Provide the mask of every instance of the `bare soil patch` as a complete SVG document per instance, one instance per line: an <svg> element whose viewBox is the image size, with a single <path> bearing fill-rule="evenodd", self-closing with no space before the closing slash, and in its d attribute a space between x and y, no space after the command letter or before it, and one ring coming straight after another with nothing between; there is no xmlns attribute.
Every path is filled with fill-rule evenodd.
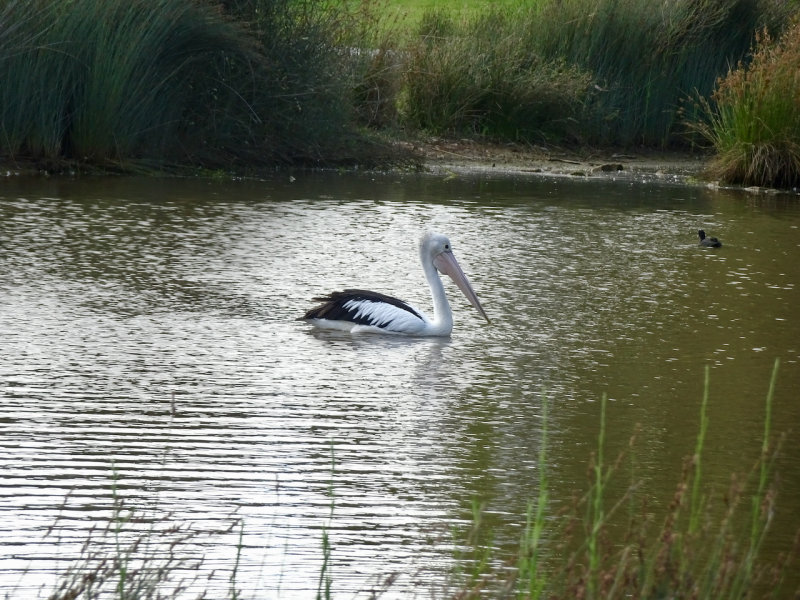
<svg viewBox="0 0 800 600"><path fill-rule="evenodd" d="M707 155L678 152L644 150L640 151L586 150L579 151L515 144L477 142L469 139L455 140L432 138L422 141L407 142L410 151L421 157L425 168L434 171L450 171L458 173L479 172L490 172L514 174L535 174L580 177L616 177L620 178L644 176L676 180L689 180L698 177L704 170L709 159Z"/></svg>

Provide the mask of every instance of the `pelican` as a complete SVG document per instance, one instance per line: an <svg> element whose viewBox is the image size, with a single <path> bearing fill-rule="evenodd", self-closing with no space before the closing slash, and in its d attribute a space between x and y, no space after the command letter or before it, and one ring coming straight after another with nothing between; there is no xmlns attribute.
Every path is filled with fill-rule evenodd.
<svg viewBox="0 0 800 600"><path fill-rule="evenodd" d="M308 311L300 320L304 320L317 327L342 330L354 333L384 333L417 336L449 336L453 326L453 316L439 272L449 276L486 321L490 322L467 278L460 267L452 251L451 243L447 237L437 233L429 232L422 236L419 245L420 260L432 295L434 310L432 319L413 306L394 297L375 292L358 289L349 289L313 299L322 304Z"/></svg>
<svg viewBox="0 0 800 600"><path fill-rule="evenodd" d="M721 247L722 243L715 237L706 237L705 231L701 229L702 230L698 230L699 242L699 246L710 247Z"/></svg>

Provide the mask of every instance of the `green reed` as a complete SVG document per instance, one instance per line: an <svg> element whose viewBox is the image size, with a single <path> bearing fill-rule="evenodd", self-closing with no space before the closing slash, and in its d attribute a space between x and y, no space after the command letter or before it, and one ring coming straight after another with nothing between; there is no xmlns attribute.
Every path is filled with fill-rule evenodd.
<svg viewBox="0 0 800 600"><path fill-rule="evenodd" d="M604 498L605 478L608 474L604 472L603 454L605 447L607 395L603 393L601 401L601 413L596 455L593 467L593 481L590 488L588 505L589 509L586 521L588 530L587 539L587 550L590 576L587 580L587 592L589 596L594 596L599 585L596 575L599 571L600 561L600 534L604 524Z"/></svg>
<svg viewBox="0 0 800 600"><path fill-rule="evenodd" d="M101 165L109 161L121 164L134 159L218 167L272 165L278 162L346 161L367 145L353 123L351 61L338 45L338 37L356 17L333 10L328 3L305 0L241 0L223 5L197 0L32 0L28 2L0 0L0 133L0 159L54 161L64 159Z"/></svg>
<svg viewBox="0 0 800 600"><path fill-rule="evenodd" d="M542 428L540 446L537 465L538 471L538 493L536 499L528 503L525 525L521 538L515 573L517 592L519 597L538 598L544 593L547 580L544 570L545 566L544 537L547 525L546 518L549 508L549 495L547 469L547 454L548 432L547 428L548 408L547 398L544 398L542 408Z"/></svg>
<svg viewBox="0 0 800 600"><path fill-rule="evenodd" d="M710 367L707 365L704 372L704 385L699 420L699 427L695 449L692 459L692 465L693 469L692 478L692 484L690 498L690 518L688 527L688 531L691 535L697 533L699 526L699 521L701 516L703 499L701 490L702 472L702 452L705 442L708 425L707 407L710 389Z"/></svg>
<svg viewBox="0 0 800 600"><path fill-rule="evenodd" d="M751 521L746 554L742 570L738 571L734 587L737 597L741 597L747 590L753 577L753 572L757 565L757 558L769 528L773 513L775 491L769 488L769 477L772 470L772 464L774 457L770 455L770 446L772 419L772 406L780 361L776 358L767 396L761 453L757 468L757 483L756 490L751 497Z"/></svg>
<svg viewBox="0 0 800 600"><path fill-rule="evenodd" d="M330 499L330 511L327 524L322 529L322 564L319 575L316 596L316 600L329 600L332 596L331 553L332 555L332 547L328 531L334 516L335 504L334 485L335 463L334 444L331 440L331 476L329 482L327 493Z"/></svg>
<svg viewBox="0 0 800 600"><path fill-rule="evenodd" d="M236 555L229 579L230 585L230 596L231 600L240 600L241 596L241 593L237 585L237 579L241 562L242 551L244 547L244 522L243 520L239 522L239 531L238 540L236 548Z"/></svg>

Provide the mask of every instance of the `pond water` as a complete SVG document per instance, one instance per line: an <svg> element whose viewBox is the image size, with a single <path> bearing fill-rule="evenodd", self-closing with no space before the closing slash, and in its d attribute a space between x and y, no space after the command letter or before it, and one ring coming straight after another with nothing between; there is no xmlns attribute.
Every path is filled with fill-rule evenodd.
<svg viewBox="0 0 800 600"><path fill-rule="evenodd" d="M230 597L234 587L247 597L312 597L325 568L334 597L363 598L388 587L385 597L435 597L449 586L459 536L472 520L472 502L483 503L496 546L512 548L541 479L538 464L547 398L547 474L554 512L587 488L587 466L597 445L602 396L607 395L606 457L626 449L634 431L637 492L655 514L670 503L697 436L705 366L710 366L709 426L704 455L703 480L721 496L733 473L748 473L760 452L770 374L776 357L781 360L773 409L773 431L788 434L779 458L780 496L767 552L786 550L800 525L796 502L800 494L800 270L800 203L795 196L762 196L655 182L479 175L294 173L265 181L99 178L0 180L0 597L46 597L69 578L68 570L134 545L129 560L169 561L168 546L182 561L174 571L194 595L202 588L211 598ZM417 256L417 238L426 228L445 232L493 323L487 325L448 280L456 324L450 339L426 339L320 332L297 320L320 293L353 286L391 293L429 312L431 304ZM724 241L721 249L698 248L699 227ZM624 472L608 485L628 488L632 476Z"/></svg>

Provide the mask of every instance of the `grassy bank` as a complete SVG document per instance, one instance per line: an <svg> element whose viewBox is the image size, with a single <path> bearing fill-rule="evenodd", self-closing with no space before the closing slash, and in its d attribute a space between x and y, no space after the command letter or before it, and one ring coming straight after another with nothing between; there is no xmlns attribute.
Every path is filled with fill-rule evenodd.
<svg viewBox="0 0 800 600"><path fill-rule="evenodd" d="M548 599L695 598L705 600L744 598L790 598L800 593L791 577L800 567L800 531L795 538L795 546L779 557L763 553L772 535L772 520L778 500L777 475L772 468L781 443L772 432L772 405L779 364L776 360L766 395L761 455L742 458L753 466L742 473L732 473L730 488L720 494L704 477L708 413L710 370L706 368L704 391L699 407L696 442L678 475L673 497L659 499L665 507L658 517L642 491L635 465L635 435L625 453L610 460L606 453L606 399L601 404L596 450L590 462L585 493L565 509L556 512L549 493L552 467L548 459L547 404L543 408L543 428L538 461L538 489L521 518L519 544L513 554L503 553L491 544L492 532L485 529L480 503L474 503L472 525L463 531L456 530L452 539L452 571L447 581L415 583L416 597L426 597L425 586L430 586L430 597ZM203 593L205 584L214 588L209 597L251 598L239 588L247 586L238 574L244 525L237 519L218 531L200 532L187 525L175 526L158 519L150 521L128 510L114 486L113 514L108 523L97 524L81 555L50 596L51 600L101 597L127 599L180 597L186 590ZM316 589L317 599L336 596L336 535L327 533L337 519L332 483L330 514L324 517L319 578L309 577L308 590ZM221 537L231 540L229 571L208 571L196 550ZM382 576L373 598L391 590L398 573ZM611 492L619 478L630 482L621 495ZM331 482L337 475L332 467Z"/></svg>
<svg viewBox="0 0 800 600"><path fill-rule="evenodd" d="M117 167L173 164L239 170L282 164L379 164L398 159L396 139L432 135L566 147L689 149L710 139L717 154L743 157L744 167L719 167L716 172L724 180L788 186L797 185L796 116L796 43L789 34L792 14L800 14L798 2L777 0L711 0L661 3L655 11L650 0L557 0L427 3L423 0L365 2L358 0L138 0L0 1L0 74L5 84L0 91L0 161L72 162ZM758 112L735 104L743 87L747 96L793 99ZM757 57L780 51L785 68L781 77L770 60ZM792 125L777 131L765 114ZM753 123L765 123L754 135Z"/></svg>

